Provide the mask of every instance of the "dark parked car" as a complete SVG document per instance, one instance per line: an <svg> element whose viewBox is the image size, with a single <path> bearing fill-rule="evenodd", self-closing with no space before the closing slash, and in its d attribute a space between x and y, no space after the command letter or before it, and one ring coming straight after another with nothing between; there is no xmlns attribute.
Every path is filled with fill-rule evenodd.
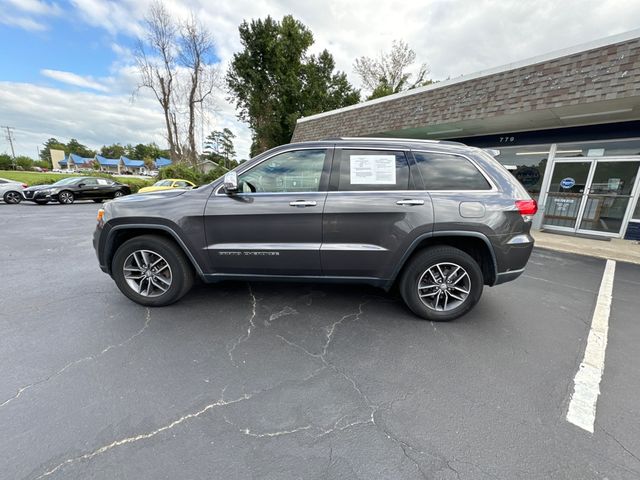
<svg viewBox="0 0 640 480"><path fill-rule="evenodd" d="M175 302L189 290L196 274L208 283L227 279L362 282L389 289L395 284L409 308L423 319L447 321L466 313L479 301L484 285L492 286L516 279L523 272L532 250L531 220L538 207L519 182L487 152L457 143L402 139L346 138L286 145L272 149L241 165L221 179L195 190L177 190L132 196L108 203L99 213L93 241L102 270L111 275L122 293L141 305L160 306Z"/></svg>
<svg viewBox="0 0 640 480"><path fill-rule="evenodd" d="M109 179L94 177L70 177L58 181L50 185L43 185L33 186L23 190L24 199L40 204L45 204L51 201L56 201L62 204L72 204L76 200L92 200L95 202L100 202L107 199L117 198L132 193L129 186Z"/></svg>

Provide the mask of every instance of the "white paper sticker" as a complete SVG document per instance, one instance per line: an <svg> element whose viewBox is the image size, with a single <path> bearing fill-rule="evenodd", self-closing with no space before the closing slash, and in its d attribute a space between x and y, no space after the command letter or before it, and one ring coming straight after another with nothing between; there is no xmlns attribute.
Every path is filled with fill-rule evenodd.
<svg viewBox="0 0 640 480"><path fill-rule="evenodd" d="M354 185L363 184L371 184L375 185L386 184L396 184L396 174L395 155L350 155L350 184Z"/></svg>

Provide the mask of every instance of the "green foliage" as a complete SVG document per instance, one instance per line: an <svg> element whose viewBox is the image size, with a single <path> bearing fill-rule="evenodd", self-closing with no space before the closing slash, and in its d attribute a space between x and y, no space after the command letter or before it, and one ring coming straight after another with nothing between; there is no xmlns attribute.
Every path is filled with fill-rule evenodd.
<svg viewBox="0 0 640 480"><path fill-rule="evenodd" d="M48 166L43 168L52 168L52 165L50 153L50 149L62 150L66 152L66 145L55 138L50 138L44 143L43 147L40 151L40 160L48 163Z"/></svg>
<svg viewBox="0 0 640 480"><path fill-rule="evenodd" d="M176 178L188 180L198 185L209 183L223 176L228 170L221 166L213 169L207 173L203 173L191 166L185 163L177 163L160 169L157 179Z"/></svg>
<svg viewBox="0 0 640 480"><path fill-rule="evenodd" d="M34 160L26 156L17 156L16 159L16 165L21 168L25 170L29 170L34 164Z"/></svg>
<svg viewBox="0 0 640 480"><path fill-rule="evenodd" d="M382 53L376 58L363 56L357 59L354 64L354 69L359 76L365 88L371 90L368 100L382 97L407 90L430 84L432 80L425 78L429 72L427 64L421 64L418 71L415 75L415 80L410 80L413 75L407 71L416 62L416 54L403 40L393 41L391 49L388 53Z"/></svg>
<svg viewBox="0 0 640 480"><path fill-rule="evenodd" d="M118 143L116 143L108 146L104 145L101 149L99 154L104 157L114 159L119 158L125 154L125 148Z"/></svg>
<svg viewBox="0 0 640 480"><path fill-rule="evenodd" d="M65 178L75 176L87 176L85 175L76 175L52 173L42 173L23 171L0 171L0 177L23 182L29 185L40 185L53 183ZM153 184L152 180L141 179L124 176L119 177L99 172L94 172L91 176L111 179L129 185L133 194L141 188Z"/></svg>
<svg viewBox="0 0 640 480"><path fill-rule="evenodd" d="M313 33L304 25L288 14L279 22L270 17L241 23L239 30L243 50L235 54L226 77L228 87L239 111L238 118L248 123L253 133L251 154L255 155L275 146L290 142L297 118L353 104L359 102L359 92L349 84L344 73L334 73L335 63L330 53L326 50L317 56L306 54L314 42Z"/></svg>
<svg viewBox="0 0 640 480"><path fill-rule="evenodd" d="M222 131L212 131L205 140L205 158L221 165L229 169L233 168L238 165L235 159L236 154L233 142L235 136L231 130L225 127Z"/></svg>
<svg viewBox="0 0 640 480"><path fill-rule="evenodd" d="M90 149L75 139L71 139L66 146L65 152L67 155L71 153L78 155L84 158L90 158L95 156L96 152Z"/></svg>
<svg viewBox="0 0 640 480"><path fill-rule="evenodd" d="M0 170L8 170L12 169L12 165L13 165L12 161L12 157L6 154L0 154Z"/></svg>

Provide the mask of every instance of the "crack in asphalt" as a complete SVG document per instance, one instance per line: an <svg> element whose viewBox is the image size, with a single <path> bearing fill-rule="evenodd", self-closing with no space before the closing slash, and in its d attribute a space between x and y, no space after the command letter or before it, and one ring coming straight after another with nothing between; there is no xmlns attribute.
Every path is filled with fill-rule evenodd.
<svg viewBox="0 0 640 480"><path fill-rule="evenodd" d="M221 397L216 401L209 404L195 412L184 415L169 423L152 431L116 440L93 451L79 456L70 458L60 463L37 477L36 480L38 480L54 474L63 467L85 460L89 460L114 448L124 445L129 444L148 439L177 426L188 420L199 417L210 410L216 407L229 405L248 400L255 394L245 394L236 399L228 401L224 401L224 388Z"/></svg>
<svg viewBox="0 0 640 480"><path fill-rule="evenodd" d="M232 345L227 351L231 362L235 367L239 367L238 366L233 356L233 353L240 344L245 342L250 338L252 331L256 326L254 321L256 314L257 305L258 301L256 297L253 292L251 285L247 283L248 290L251 303L251 315L248 322L247 329L246 333L243 333Z"/></svg>
<svg viewBox="0 0 640 480"><path fill-rule="evenodd" d="M25 391L42 384L46 383L62 374L71 368L82 363L98 359L113 349L120 348L128 344L143 333L148 327L151 320L151 315L150 310L147 306L145 323L141 329L125 340L117 344L113 344L109 345L99 352L99 353L78 359L68 363L58 370L48 376L29 384L23 386L18 389L15 395L0 403L0 408L4 407L21 396Z"/></svg>
<svg viewBox="0 0 640 480"><path fill-rule="evenodd" d="M630 450L620 441L611 433L600 424L601 423L596 422L596 424L603 432L604 433L613 440L629 455L637 461L640 462L640 458L635 453Z"/></svg>

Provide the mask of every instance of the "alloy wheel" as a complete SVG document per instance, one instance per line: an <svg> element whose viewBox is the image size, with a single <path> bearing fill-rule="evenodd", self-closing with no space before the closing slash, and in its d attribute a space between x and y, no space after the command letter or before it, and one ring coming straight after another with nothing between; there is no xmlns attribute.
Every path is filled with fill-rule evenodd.
<svg viewBox="0 0 640 480"><path fill-rule="evenodd" d="M123 272L125 280L131 289L140 295L147 297L157 297L162 295L168 291L172 284L172 271L166 259L156 252L149 250L136 250L127 257L123 265Z"/></svg>
<svg viewBox="0 0 640 480"><path fill-rule="evenodd" d="M20 203L22 199L19 193L15 192L8 192L5 196L5 201L6 203L15 204Z"/></svg>
<svg viewBox="0 0 640 480"><path fill-rule="evenodd" d="M73 202L73 194L69 192L63 192L59 194L59 197L60 203L68 204Z"/></svg>
<svg viewBox="0 0 640 480"><path fill-rule="evenodd" d="M420 277L417 286L419 297L423 304L430 309L441 312L451 311L461 305L467 298L471 291L471 280L469 275L465 269L459 265L451 262L442 262L429 267Z"/></svg>

